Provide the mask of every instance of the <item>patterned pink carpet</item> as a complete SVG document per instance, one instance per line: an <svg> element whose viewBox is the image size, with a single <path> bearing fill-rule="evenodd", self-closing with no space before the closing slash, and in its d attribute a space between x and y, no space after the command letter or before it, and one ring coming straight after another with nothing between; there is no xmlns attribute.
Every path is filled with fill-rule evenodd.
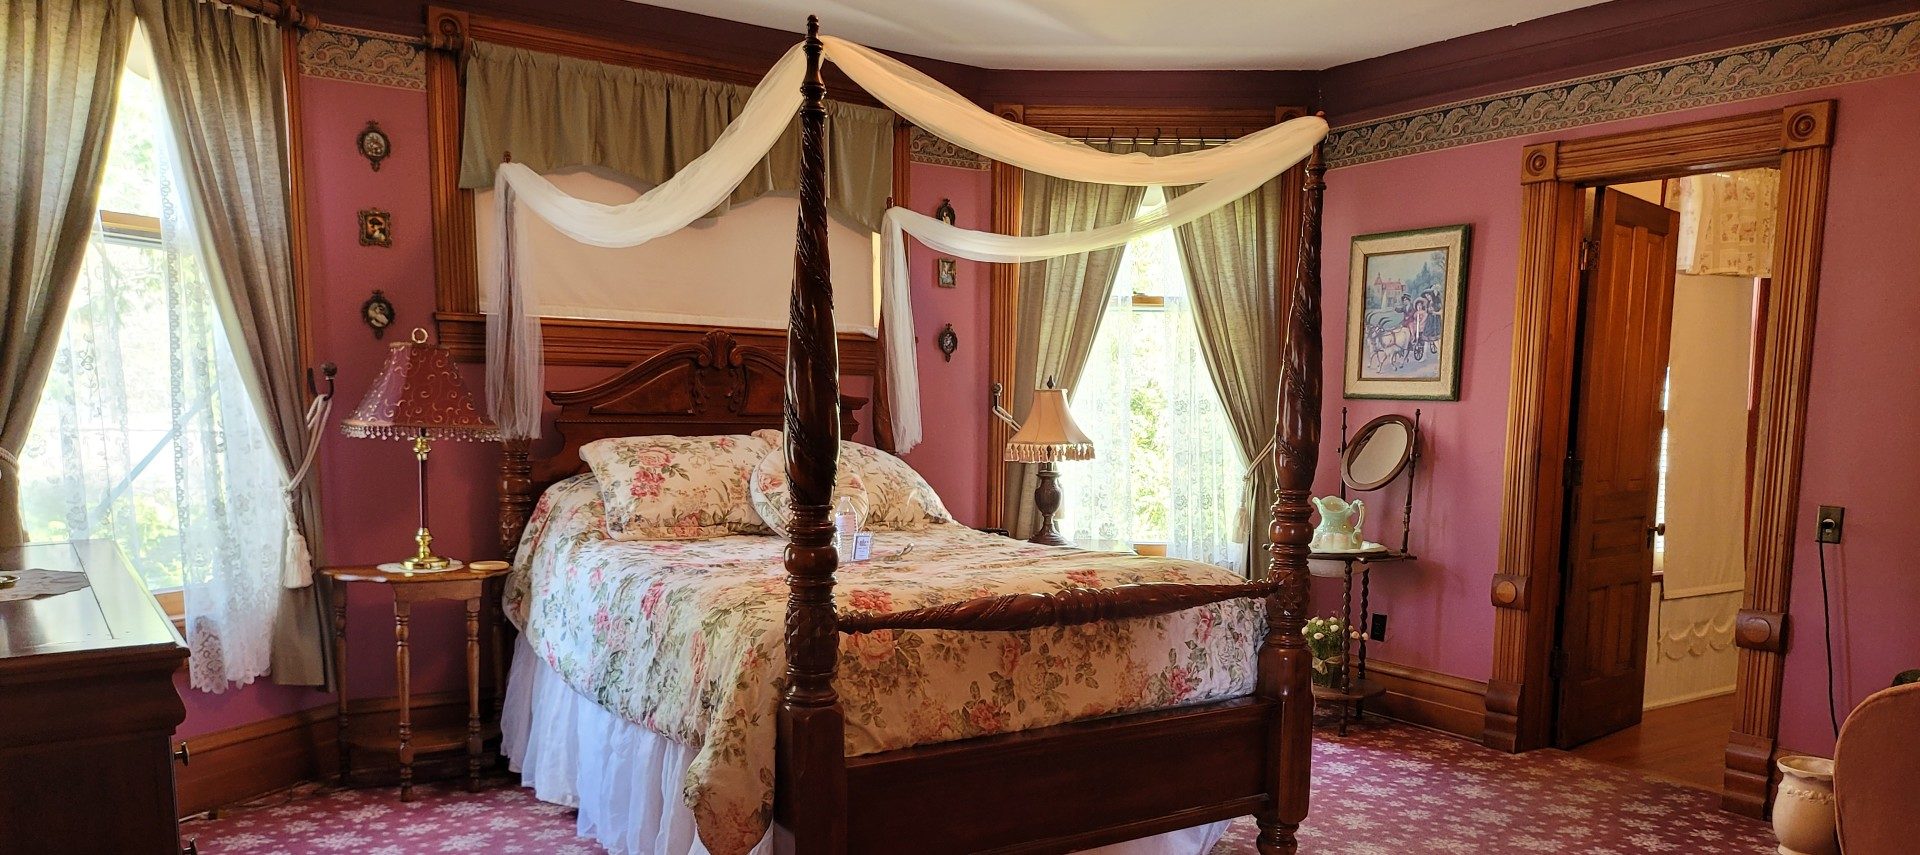
<svg viewBox="0 0 1920 855"><path fill-rule="evenodd" d="M1548 750L1507 756L1464 741L1402 725L1368 723L1341 739L1325 729L1316 733L1313 810L1301 833L1303 852L1349 855L1413 855L1417 853L1588 853L1598 855L1658 853L1772 853L1768 825L1717 811L1717 796ZM467 853L599 855L598 845L575 839L572 811L540 802L504 779L497 787L471 795L454 786L432 785L419 789L420 801L403 805L391 789L339 790L311 784L182 828L204 854L273 855ZM1245 818L1237 822L1212 855L1254 854L1254 824Z"/></svg>

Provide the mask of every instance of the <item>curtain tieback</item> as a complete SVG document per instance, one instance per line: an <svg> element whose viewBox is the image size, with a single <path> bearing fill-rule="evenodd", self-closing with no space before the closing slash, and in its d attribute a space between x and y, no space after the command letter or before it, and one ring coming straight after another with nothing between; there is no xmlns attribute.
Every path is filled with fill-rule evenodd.
<svg viewBox="0 0 1920 855"><path fill-rule="evenodd" d="M330 416L332 394L323 394L316 397L309 406L305 419L307 443L300 465L290 476L284 493L288 509L288 528L282 566L282 586L289 589L297 589L311 586L313 579L313 559L301 526L298 502L301 486L310 471L320 444L321 428Z"/></svg>
<svg viewBox="0 0 1920 855"><path fill-rule="evenodd" d="M1269 437L1268 441L1249 463L1243 477L1244 490L1243 505L1237 521L1233 543L1249 543L1252 539L1252 531L1257 512L1256 478L1260 465L1270 457L1275 447L1275 438ZM1249 573L1253 569L1250 562Z"/></svg>
<svg viewBox="0 0 1920 855"><path fill-rule="evenodd" d="M12 452L4 448L0 448L0 469L17 473L19 468L19 461L16 455Z"/></svg>
<svg viewBox="0 0 1920 855"><path fill-rule="evenodd" d="M299 465L288 479L287 491L290 495L296 492L313 464L320 444L321 429L330 414L332 394L318 395L310 405L304 420L308 442Z"/></svg>

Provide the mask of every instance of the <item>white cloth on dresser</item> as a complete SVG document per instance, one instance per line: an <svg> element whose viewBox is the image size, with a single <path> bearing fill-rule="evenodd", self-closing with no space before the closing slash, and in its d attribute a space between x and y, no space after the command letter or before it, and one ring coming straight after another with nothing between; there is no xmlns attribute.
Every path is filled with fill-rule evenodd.
<svg viewBox="0 0 1920 855"><path fill-rule="evenodd" d="M681 786L697 751L611 713L572 688L520 638L516 643L502 719L502 752L538 799L577 808L577 834L594 840L614 855L708 855L697 836L693 812L681 799ZM1219 822L1085 851L1102 855L1206 855L1230 824ZM749 855L777 855L791 851L791 844L777 825Z"/></svg>
<svg viewBox="0 0 1920 855"><path fill-rule="evenodd" d="M1013 236L958 228L900 207L890 209L882 226L889 260L881 266L884 343L895 444L900 451L912 450L922 435L905 241L909 232L937 251L978 261L1008 263L1036 261L1122 245L1134 237L1190 223L1257 188L1308 156L1328 130L1319 116L1294 119L1216 147L1161 156L1108 152L997 116L922 73L868 48L835 37L823 37L825 56L863 88L907 120L990 158L1044 174L1093 183L1141 185L1201 185L1163 207L1109 228L1049 235ZM517 202L576 241L602 247L631 247L683 228L721 204L778 140L803 102L799 88L806 60L800 45L785 54L755 88L742 112L709 149L665 182L623 206L575 199L523 164L501 164L494 179L500 210L500 270L488 331L488 391L494 418L510 438L538 435L542 382L538 297L516 279L513 215Z"/></svg>

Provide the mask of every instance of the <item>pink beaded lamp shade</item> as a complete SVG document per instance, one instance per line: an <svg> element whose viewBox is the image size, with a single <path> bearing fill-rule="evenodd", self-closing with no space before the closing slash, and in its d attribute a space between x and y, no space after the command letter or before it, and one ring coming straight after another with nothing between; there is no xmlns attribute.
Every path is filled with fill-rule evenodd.
<svg viewBox="0 0 1920 855"><path fill-rule="evenodd" d="M392 440L411 440L419 468L419 526L416 536L416 553L395 566L406 573L443 571L463 566L458 562L433 554L428 522L427 460L432 440L488 441L500 438L496 425L480 412L445 348L428 343L426 331L416 328L409 342L394 343L378 378L354 413L342 422L342 432L348 436Z"/></svg>
<svg viewBox="0 0 1920 855"><path fill-rule="evenodd" d="M353 437L410 441L422 435L431 440L491 441L500 438L497 428L476 406L474 397L463 382L447 349L427 343L425 330L416 330L412 342L394 342L379 377L354 413L342 422L342 432Z"/></svg>

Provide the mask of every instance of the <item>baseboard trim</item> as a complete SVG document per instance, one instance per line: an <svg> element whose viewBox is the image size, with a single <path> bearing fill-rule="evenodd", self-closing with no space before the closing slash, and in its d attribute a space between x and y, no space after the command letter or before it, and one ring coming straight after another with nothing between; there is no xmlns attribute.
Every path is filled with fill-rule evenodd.
<svg viewBox="0 0 1920 855"><path fill-rule="evenodd" d="M176 809L183 816L195 815L248 800L305 781L332 778L338 771L337 710L334 704L327 705L184 739L191 755L188 764L175 766ZM417 726L428 726L466 719L466 697L463 691L414 696L411 713ZM350 712L355 727L395 727L399 702L395 698L353 700ZM355 761L356 778L363 767L375 773L384 765L375 758Z"/></svg>
<svg viewBox="0 0 1920 855"><path fill-rule="evenodd" d="M1386 693L1368 704L1368 710L1387 717L1459 736L1476 742L1481 739L1486 723L1487 683L1395 663L1375 660L1368 662L1367 677L1386 686Z"/></svg>
<svg viewBox="0 0 1920 855"><path fill-rule="evenodd" d="M1734 694L1737 688L1731 684L1723 687L1716 687L1695 691L1647 705L1643 708L1643 712L1669 707L1706 699Z"/></svg>

